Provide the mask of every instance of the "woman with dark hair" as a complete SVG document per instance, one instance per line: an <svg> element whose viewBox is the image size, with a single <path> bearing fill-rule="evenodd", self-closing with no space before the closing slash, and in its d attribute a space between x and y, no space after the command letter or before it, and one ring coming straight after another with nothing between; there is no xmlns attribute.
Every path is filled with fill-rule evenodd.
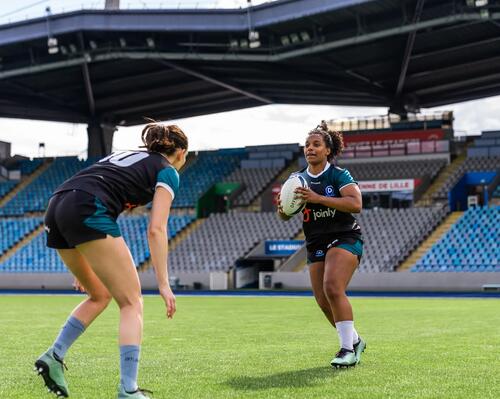
<svg viewBox="0 0 500 399"><path fill-rule="evenodd" d="M147 392L137 386L138 367L143 326L143 304L138 274L128 247L122 237L116 219L123 210L146 204L152 200L152 208L147 234L152 261L155 271L160 294L165 301L167 318L172 318L176 310L175 297L169 285L167 266L168 243L167 236L167 223L171 206L179 187L178 171L185 164L188 145L188 139L181 129L174 125L168 126L157 123L150 123L142 130L142 140L146 151L130 151L113 153L73 176L57 188L50 200L44 221L48 247L55 248L64 263L75 277L77 286L82 286L89 296L73 310L53 344L35 363L35 368L42 377L48 389L58 396L69 397L69 391L63 372L63 360L68 349L93 321L107 307L112 297L117 303L120 310L119 336L121 377L118 398L148 399Z"/></svg>
<svg viewBox="0 0 500 399"><path fill-rule="evenodd" d="M346 288L361 259L363 246L361 229L352 213L362 212L362 197L358 186L347 170L334 166L331 161L343 151L343 138L340 132L330 131L324 122L309 133L305 141L304 153L308 166L298 173L307 181L309 188L297 188L296 193L306 204L303 213L303 227L306 239L307 257L313 293L319 306L329 321L337 330L340 342L340 348L331 362L332 367L349 367L358 364L366 345L357 333L354 327L352 307L346 294ZM277 211L283 220L291 218L284 214L280 204Z"/></svg>

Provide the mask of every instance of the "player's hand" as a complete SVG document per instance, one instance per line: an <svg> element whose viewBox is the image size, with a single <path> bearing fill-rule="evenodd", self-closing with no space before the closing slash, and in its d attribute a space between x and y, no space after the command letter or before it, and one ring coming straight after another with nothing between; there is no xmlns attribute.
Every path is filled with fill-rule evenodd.
<svg viewBox="0 0 500 399"><path fill-rule="evenodd" d="M277 208L279 213L283 215L284 215L284 212L282 206L280 197L280 193L278 193L277 198Z"/></svg>
<svg viewBox="0 0 500 399"><path fill-rule="evenodd" d="M160 294L164 300L167 307L167 318L172 319L176 311L176 299L169 285L167 287L160 289Z"/></svg>
<svg viewBox="0 0 500 399"><path fill-rule="evenodd" d="M322 196L316 193L312 190L309 188L298 187L295 191L296 195L296 197L307 203L319 203L321 200Z"/></svg>
<svg viewBox="0 0 500 399"><path fill-rule="evenodd" d="M75 290L81 292L81 293L85 293L86 291L84 287L76 277L75 277L73 282L72 285Z"/></svg>

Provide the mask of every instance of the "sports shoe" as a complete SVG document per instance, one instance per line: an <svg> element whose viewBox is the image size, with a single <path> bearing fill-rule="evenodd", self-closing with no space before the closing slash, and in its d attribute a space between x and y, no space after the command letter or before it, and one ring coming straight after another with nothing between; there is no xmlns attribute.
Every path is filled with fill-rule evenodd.
<svg viewBox="0 0 500 399"><path fill-rule="evenodd" d="M341 348L337 353L334 358L331 362L332 367L337 368L345 368L353 366L355 366L357 362L356 356L354 350L344 349L346 348Z"/></svg>
<svg viewBox="0 0 500 399"><path fill-rule="evenodd" d="M122 399L126 398L133 399L151 399L151 397L146 395L146 394L150 394L154 393L150 391L145 389L139 388L136 391L132 392L127 392L121 384L119 387L118 399Z"/></svg>
<svg viewBox="0 0 500 399"><path fill-rule="evenodd" d="M359 336L359 340L355 345L354 343L353 347L357 361L357 363L360 363L362 353L363 353L366 347L366 342L360 337Z"/></svg>
<svg viewBox="0 0 500 399"><path fill-rule="evenodd" d="M51 348L36 360L34 369L43 379L45 384L49 391L54 393L58 397L69 397L68 385L64 377L64 368L68 369L63 361L55 356L53 350Z"/></svg>

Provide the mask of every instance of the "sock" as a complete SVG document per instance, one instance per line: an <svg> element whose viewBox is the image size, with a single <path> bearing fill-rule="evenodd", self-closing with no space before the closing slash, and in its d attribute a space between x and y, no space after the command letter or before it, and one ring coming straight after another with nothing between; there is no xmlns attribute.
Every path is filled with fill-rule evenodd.
<svg viewBox="0 0 500 399"><path fill-rule="evenodd" d="M137 382L138 369L140 353L140 346L132 345L121 345L120 348L120 364L121 380L121 384L126 392L130 393L135 391L138 389Z"/></svg>
<svg viewBox="0 0 500 399"><path fill-rule="evenodd" d="M54 342L52 347L55 355L61 360L63 359L71 345L72 345L85 330L85 326L79 320L72 316L70 316L65 323L62 328L58 336Z"/></svg>
<svg viewBox="0 0 500 399"><path fill-rule="evenodd" d="M337 330L339 336L340 346L345 349L353 350L353 321L346 320L348 321L344 321L336 322L336 326Z"/></svg>
<svg viewBox="0 0 500 399"><path fill-rule="evenodd" d="M357 344L359 341L359 336L353 324L353 344Z"/></svg>

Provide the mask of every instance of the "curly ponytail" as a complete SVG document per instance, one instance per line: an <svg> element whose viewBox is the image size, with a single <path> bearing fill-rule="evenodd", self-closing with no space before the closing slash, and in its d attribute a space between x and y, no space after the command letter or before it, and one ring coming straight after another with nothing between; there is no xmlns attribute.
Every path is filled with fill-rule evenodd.
<svg viewBox="0 0 500 399"><path fill-rule="evenodd" d="M153 121L145 126L142 131L141 138L144 145L142 147L147 149L149 151L162 153L166 155L172 155L177 148L188 149L188 139L184 132L176 125L164 125Z"/></svg>
<svg viewBox="0 0 500 399"><path fill-rule="evenodd" d="M344 148L343 137L342 132L329 130L327 123L323 120L317 127L308 133L308 136L314 135L318 135L322 136L324 141L326 145L331 151L327 159L330 163L334 157L336 157L341 154Z"/></svg>

